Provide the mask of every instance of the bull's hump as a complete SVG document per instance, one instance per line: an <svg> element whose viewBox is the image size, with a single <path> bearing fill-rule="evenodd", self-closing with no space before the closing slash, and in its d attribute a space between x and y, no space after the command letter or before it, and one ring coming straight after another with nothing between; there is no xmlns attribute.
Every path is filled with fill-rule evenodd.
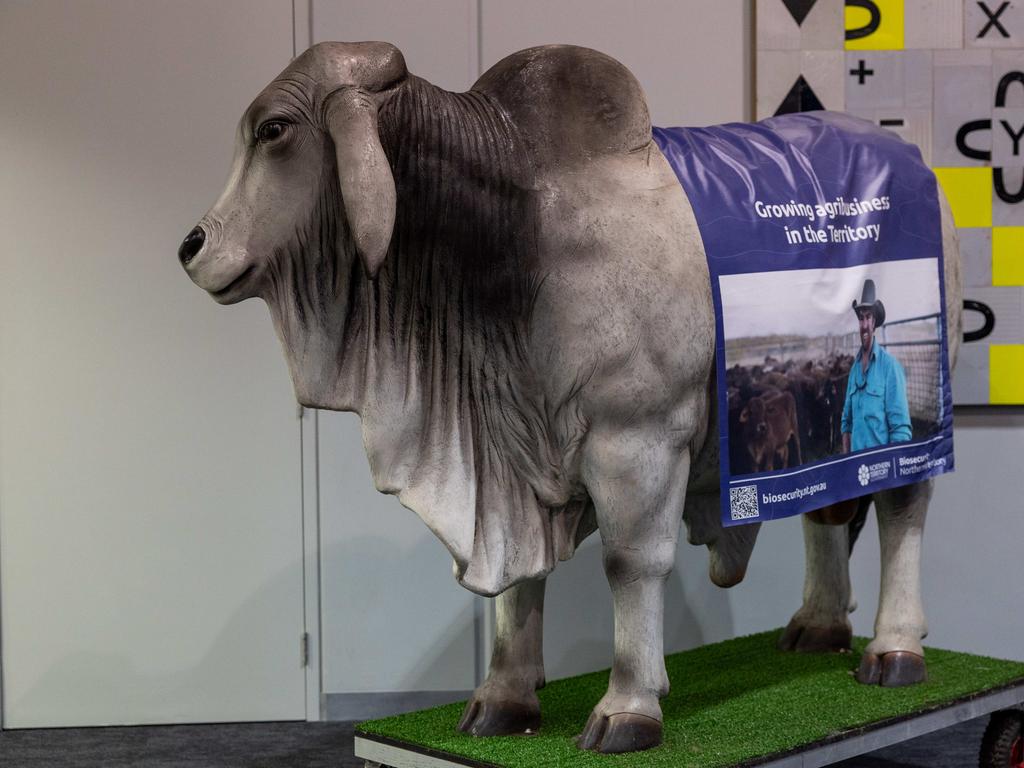
<svg viewBox="0 0 1024 768"><path fill-rule="evenodd" d="M534 151L537 162L543 166L565 163L590 156L627 153L646 146L651 140L651 126L645 95L632 73L618 61L593 49L564 45L550 45L519 51L498 62L478 80L473 89L487 94L504 109Z"/></svg>

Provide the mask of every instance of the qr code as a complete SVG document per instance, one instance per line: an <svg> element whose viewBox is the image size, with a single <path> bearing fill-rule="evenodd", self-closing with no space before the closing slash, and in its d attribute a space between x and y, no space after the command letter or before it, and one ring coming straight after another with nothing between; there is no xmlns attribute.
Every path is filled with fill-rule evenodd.
<svg viewBox="0 0 1024 768"><path fill-rule="evenodd" d="M755 518L759 516L757 485L749 485L730 488L730 516L732 520L737 520Z"/></svg>

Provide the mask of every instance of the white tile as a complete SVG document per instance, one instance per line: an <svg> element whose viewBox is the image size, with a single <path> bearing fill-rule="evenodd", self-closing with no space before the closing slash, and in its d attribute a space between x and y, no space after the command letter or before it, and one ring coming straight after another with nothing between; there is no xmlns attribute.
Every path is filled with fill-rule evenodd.
<svg viewBox="0 0 1024 768"><path fill-rule="evenodd" d="M853 108L846 110L851 114L865 119L896 134L906 141L915 144L920 150L923 162L927 165L931 166L931 110L919 109L887 109Z"/></svg>
<svg viewBox="0 0 1024 768"><path fill-rule="evenodd" d="M958 132L967 122L991 118L992 90L992 67L966 66L942 66L935 69L933 117L934 121L933 140L933 161L936 166L987 166L989 161L967 157L958 150L956 140ZM966 146L981 151L990 151L992 144L991 130L975 130L966 137Z"/></svg>
<svg viewBox="0 0 1024 768"><path fill-rule="evenodd" d="M801 75L825 109L843 111L845 103L843 91L843 72L844 52L840 50L826 51L771 51L759 50L757 54L757 119L762 119L775 114Z"/></svg>
<svg viewBox="0 0 1024 768"><path fill-rule="evenodd" d="M970 287L992 287L992 243L991 228L985 227L977 228L962 228L958 230L964 285Z"/></svg>
<svg viewBox="0 0 1024 768"><path fill-rule="evenodd" d="M826 109L841 111L845 109L844 82L844 72L845 56L842 50L834 51L804 51L801 60L801 69L803 76Z"/></svg>
<svg viewBox="0 0 1024 768"><path fill-rule="evenodd" d="M993 311L996 321L995 327L991 335L984 340L993 344L1017 344L1024 343L1024 288L1015 287L973 287L965 291L965 297L985 303ZM976 313L969 313L965 319L969 329L981 326L980 318L976 317Z"/></svg>
<svg viewBox="0 0 1024 768"><path fill-rule="evenodd" d="M756 47L761 50L842 50L844 46L844 0L817 0L799 26L782 0L756 0Z"/></svg>
<svg viewBox="0 0 1024 768"><path fill-rule="evenodd" d="M801 31L794 18L781 0L756 0L756 46L759 51L780 50L799 50L801 46Z"/></svg>
<svg viewBox="0 0 1024 768"><path fill-rule="evenodd" d="M859 107L847 107L845 111L849 114L869 121L876 124L876 112L873 108Z"/></svg>
<svg viewBox="0 0 1024 768"><path fill-rule="evenodd" d="M933 104L933 57L931 51L914 50L904 52L904 61L905 105L909 108L918 108L931 109Z"/></svg>
<svg viewBox="0 0 1024 768"><path fill-rule="evenodd" d="M964 45L968 48L1017 48L1024 47L1024 4L1016 0L1010 0L1005 3L1001 0L977 0L964 3Z"/></svg>
<svg viewBox="0 0 1024 768"><path fill-rule="evenodd" d="M905 108L896 110L884 109L877 109L875 115L875 120L878 125L892 131L905 140L916 145L921 152L923 162L927 165L932 166L932 115L931 110L918 108Z"/></svg>
<svg viewBox="0 0 1024 768"><path fill-rule="evenodd" d="M1003 101L1002 106L1013 107L1024 106L1024 49L993 51L993 106L999 106L999 101Z"/></svg>
<svg viewBox="0 0 1024 768"><path fill-rule="evenodd" d="M800 47L806 50L843 50L845 42L844 27L844 0L818 0L809 12L800 28Z"/></svg>
<svg viewBox="0 0 1024 768"><path fill-rule="evenodd" d="M846 51L845 56L845 64L844 73L846 108L898 108L905 105L904 53L896 51Z"/></svg>
<svg viewBox="0 0 1024 768"><path fill-rule="evenodd" d="M992 206L993 226L1024 226L1024 201L1018 202L1012 202L1013 198L1020 197L1024 191L1024 168L1018 167L1007 167L993 169L993 187ZM1005 200L999 195L1001 190L1011 200ZM1021 332L1024 334L1024 325Z"/></svg>
<svg viewBox="0 0 1024 768"><path fill-rule="evenodd" d="M800 75L802 53L798 51L757 51L757 120L774 115Z"/></svg>
<svg viewBox="0 0 1024 768"><path fill-rule="evenodd" d="M988 49L964 49L962 50L935 50L933 54L933 62L935 67L954 66L992 66L992 51Z"/></svg>
<svg viewBox="0 0 1024 768"><path fill-rule="evenodd" d="M959 49L963 47L963 36L964 0L904 0L904 48L909 49Z"/></svg>
<svg viewBox="0 0 1024 768"><path fill-rule="evenodd" d="M1013 167L1024 167L1024 107L1007 107L993 109L992 116L992 167L1008 168Z"/></svg>
<svg viewBox="0 0 1024 768"><path fill-rule="evenodd" d="M976 405L989 403L989 345L987 340L964 344L960 348L956 367L952 374L952 388L954 405ZM980 328L980 316L975 313L967 313L964 320L968 324L977 323Z"/></svg>

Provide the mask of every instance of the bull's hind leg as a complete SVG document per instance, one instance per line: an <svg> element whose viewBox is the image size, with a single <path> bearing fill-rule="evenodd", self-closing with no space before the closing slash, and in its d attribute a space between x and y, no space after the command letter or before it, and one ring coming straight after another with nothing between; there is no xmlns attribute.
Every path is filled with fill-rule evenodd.
<svg viewBox="0 0 1024 768"><path fill-rule="evenodd" d="M926 513L932 490L932 481L927 481L874 494L880 536L881 564L880 598L874 637L865 650L857 674L858 682L893 687L913 684L926 680L926 671L921 641L927 633L920 588L920 566L921 544Z"/></svg>
<svg viewBox="0 0 1024 768"><path fill-rule="evenodd" d="M852 627L848 617L851 601L851 591L848 563L848 538L846 525L818 522L810 515L804 515L802 520L805 546L805 579L802 605L789 622L778 642L779 650L807 652L824 652L850 649L852 637Z"/></svg>
<svg viewBox="0 0 1024 768"><path fill-rule="evenodd" d="M593 710L578 741L579 747L606 753L642 750L662 743L662 715L659 698L668 693L669 685L663 654L664 585L673 566L689 467L689 452L640 432L631 437L620 435L604 439L592 434L586 449L584 473L588 491L594 501L603 547L603 564L612 592L614 616L614 658L607 692Z"/></svg>
<svg viewBox="0 0 1024 768"><path fill-rule="evenodd" d="M535 691L543 686L545 681L542 656L542 621L545 581L541 579L518 583L497 596L495 637L489 671L486 679L476 690L467 704L458 728L475 736L486 736L533 732L539 729L541 718L540 704Z"/></svg>

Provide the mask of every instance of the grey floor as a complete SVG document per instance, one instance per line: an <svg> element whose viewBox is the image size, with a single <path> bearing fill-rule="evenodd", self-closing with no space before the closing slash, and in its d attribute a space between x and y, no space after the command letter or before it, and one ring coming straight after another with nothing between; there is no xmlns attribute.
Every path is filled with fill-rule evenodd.
<svg viewBox="0 0 1024 768"><path fill-rule="evenodd" d="M362 768L362 761L355 759L352 748L353 723L260 723L248 724L0 731L0 768L214 768ZM836 765L840 768L972 768L977 765L980 742L988 717L974 720Z"/></svg>

